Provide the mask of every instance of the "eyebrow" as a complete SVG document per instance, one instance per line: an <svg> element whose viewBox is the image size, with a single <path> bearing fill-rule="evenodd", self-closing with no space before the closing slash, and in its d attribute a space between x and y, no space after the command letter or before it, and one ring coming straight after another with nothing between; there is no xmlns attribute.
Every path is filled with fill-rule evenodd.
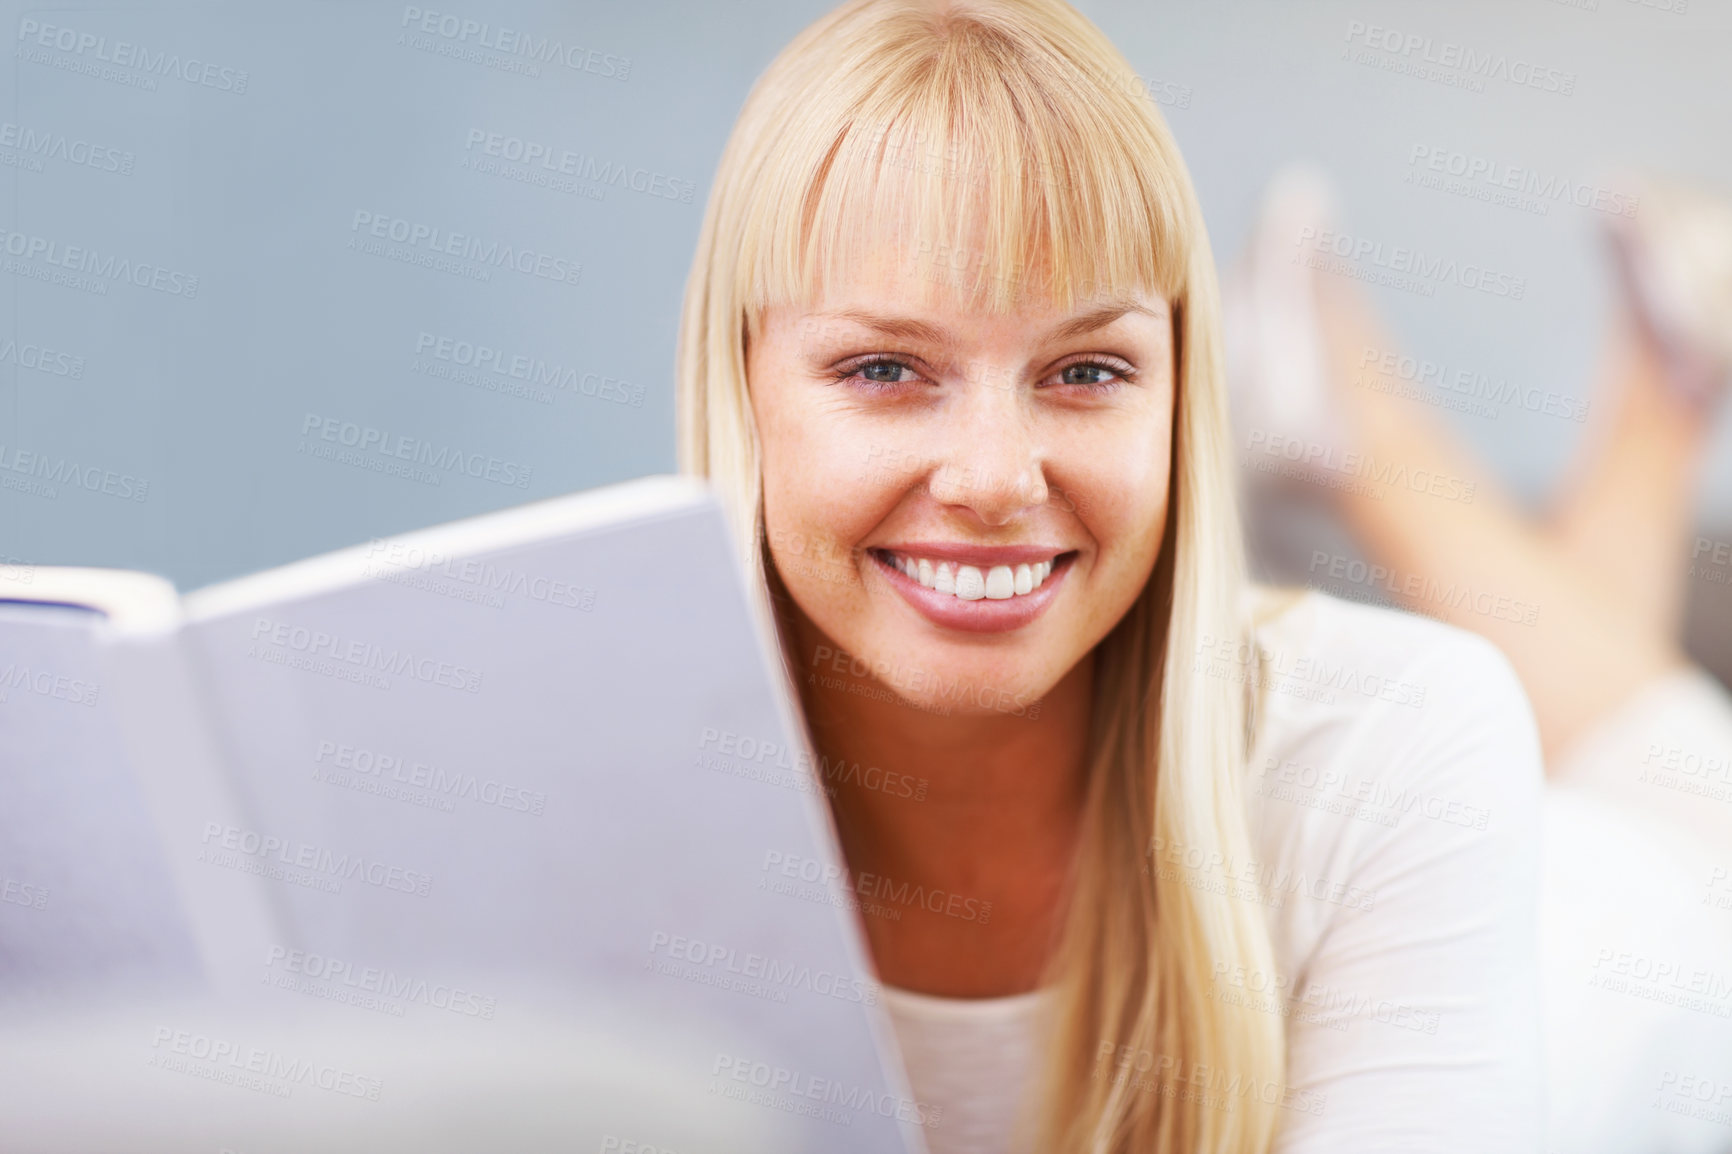
<svg viewBox="0 0 1732 1154"><path fill-rule="evenodd" d="M851 321L884 336L936 344L944 343L947 335L942 328L910 317L881 315L858 309L843 309L823 315L833 319ZM1054 327L1046 336L1046 341L1062 341L1086 334L1108 326L1123 316L1135 312L1160 319L1161 314L1138 303L1129 302L1101 306L1077 315Z"/></svg>

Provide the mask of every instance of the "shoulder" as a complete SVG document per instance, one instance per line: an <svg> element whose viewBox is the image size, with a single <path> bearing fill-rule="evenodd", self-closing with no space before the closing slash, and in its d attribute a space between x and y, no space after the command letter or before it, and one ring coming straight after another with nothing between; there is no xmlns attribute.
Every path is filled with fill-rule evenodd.
<svg viewBox="0 0 1732 1154"><path fill-rule="evenodd" d="M1332 794L1336 807L1375 825L1386 819L1377 805L1359 804L1393 798L1395 805L1428 804L1479 815L1488 807L1513 816L1537 808L1543 777L1537 734L1527 696L1510 662L1494 644L1471 632L1408 612L1350 602L1321 593L1254 590L1251 598L1255 733L1247 770L1253 789L1273 783Z"/></svg>
<svg viewBox="0 0 1732 1154"><path fill-rule="evenodd" d="M1247 600L1264 699L1305 701L1319 719L1367 723L1390 712L1380 706L1405 708L1402 727L1459 721L1462 710L1519 718L1529 717L1528 699L1512 666L1499 648L1475 633L1413 613L1349 601L1311 590L1288 591L1254 587Z"/></svg>

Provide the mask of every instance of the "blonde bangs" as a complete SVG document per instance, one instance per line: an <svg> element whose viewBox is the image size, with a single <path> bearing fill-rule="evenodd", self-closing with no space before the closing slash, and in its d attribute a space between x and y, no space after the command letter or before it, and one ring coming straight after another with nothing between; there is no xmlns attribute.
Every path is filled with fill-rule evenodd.
<svg viewBox="0 0 1732 1154"><path fill-rule="evenodd" d="M775 94L781 131L760 140L749 203L739 205L743 224L735 290L753 333L764 308L782 304L806 306L836 294L839 278L886 266L917 283L923 304L950 303L1002 313L1033 301L1070 311L1081 301L1119 301L1147 291L1175 301L1186 282L1192 240L1172 162L1150 167L1147 159L1170 149L1123 58L1073 60L1057 53L1050 40L976 10L956 14L907 9L870 27L877 44L854 42L847 57L794 78Z"/></svg>

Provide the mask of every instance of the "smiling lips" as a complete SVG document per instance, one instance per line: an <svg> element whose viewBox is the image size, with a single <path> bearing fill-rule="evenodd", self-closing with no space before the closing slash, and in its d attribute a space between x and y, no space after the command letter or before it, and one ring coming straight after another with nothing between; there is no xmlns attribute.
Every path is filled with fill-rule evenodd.
<svg viewBox="0 0 1732 1154"><path fill-rule="evenodd" d="M1052 559L1028 563L992 565L984 570L979 566L889 552L887 557L903 572L926 588L967 601L985 598L1000 600L1029 594L1044 582L1052 567Z"/></svg>
<svg viewBox="0 0 1732 1154"><path fill-rule="evenodd" d="M1035 619L1052 601L1076 554L1042 547L965 547L942 545L913 545L898 549L872 548L868 552L899 594L928 619L945 627L976 632L996 632L1018 628Z"/></svg>

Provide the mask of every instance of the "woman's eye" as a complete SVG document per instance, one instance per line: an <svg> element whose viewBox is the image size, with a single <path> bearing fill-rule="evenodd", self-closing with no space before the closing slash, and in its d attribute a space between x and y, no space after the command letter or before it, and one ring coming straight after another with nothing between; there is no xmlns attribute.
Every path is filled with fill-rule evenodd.
<svg viewBox="0 0 1732 1154"><path fill-rule="evenodd" d="M904 379L903 374L908 373L911 378L912 374L907 367L896 362L880 361L868 363L855 370L874 383L901 383Z"/></svg>
<svg viewBox="0 0 1732 1154"><path fill-rule="evenodd" d="M837 374L837 379L843 381L859 381L876 389L884 389L919 380L918 374L906 364L897 361L880 359L861 363L843 370Z"/></svg>
<svg viewBox="0 0 1732 1154"><path fill-rule="evenodd" d="M1058 384L1073 385L1096 391L1110 391L1124 382L1128 371L1112 365L1095 362L1078 362L1062 367L1058 374Z"/></svg>

